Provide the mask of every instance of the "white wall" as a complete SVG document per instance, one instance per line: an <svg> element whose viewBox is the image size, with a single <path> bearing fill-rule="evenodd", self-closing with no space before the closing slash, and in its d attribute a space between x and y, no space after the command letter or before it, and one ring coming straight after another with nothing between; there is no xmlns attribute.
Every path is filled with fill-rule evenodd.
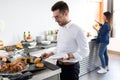
<svg viewBox="0 0 120 80"><path fill-rule="evenodd" d="M52 17L51 10L50 12L51 5L55 2L53 1L48 0L47 2L44 0L0 0L0 19L3 23L4 21L4 29L0 34L0 38L2 38L3 39L5 44L14 44L20 41L21 39L22 41L23 32L26 31L31 31L32 36L33 35L36 35L43 31L47 29L57 28L57 26L54 22L51 17Z"/></svg>
<svg viewBox="0 0 120 80"><path fill-rule="evenodd" d="M46 30L53 29L57 29L59 27L58 25L52 18L51 6L58 0L0 0L0 35L0 40L1 38L4 42L4 45L9 45L19 43L23 38L23 32L26 31L30 31L32 36L34 37L41 34L41 32L45 31ZM95 6L96 7L97 6L94 2L92 3L89 2L89 0L65 0L68 4L70 8L70 16L74 22L75 22L84 28L88 31L94 32L92 28L92 26L94 22L94 17L96 10Z"/></svg>
<svg viewBox="0 0 120 80"><path fill-rule="evenodd" d="M113 6L113 38L110 39L110 43L108 47L109 50L111 50L115 51L120 52L120 0L113 0L113 4L112 2Z"/></svg>
<svg viewBox="0 0 120 80"><path fill-rule="evenodd" d="M114 0L113 7L113 12L114 10L113 15L113 27L114 33L114 37L120 39L120 34L119 36L120 32L120 1L118 0L119 1L115 0Z"/></svg>
<svg viewBox="0 0 120 80"><path fill-rule="evenodd" d="M116 38L111 38L110 40L110 44L108 46L108 50L110 50L120 52L120 39Z"/></svg>

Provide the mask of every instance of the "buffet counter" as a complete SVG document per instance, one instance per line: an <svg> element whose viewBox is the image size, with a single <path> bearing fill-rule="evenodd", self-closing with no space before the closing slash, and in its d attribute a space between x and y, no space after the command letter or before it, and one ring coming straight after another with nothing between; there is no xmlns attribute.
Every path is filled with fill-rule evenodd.
<svg viewBox="0 0 120 80"><path fill-rule="evenodd" d="M100 63L98 53L99 49L99 45L97 44L96 43L95 39L91 38L88 40L89 42L90 53L88 57L83 58L82 62L81 60L80 63L80 75L78 76L81 76L89 72L94 70L100 66ZM46 48L54 47L57 45L54 43L50 45L48 46L50 47L45 46L47 47L43 46L40 46L44 48L43 50L45 50L43 52L46 51ZM40 53L42 52L39 51L32 53L35 57L36 54L36 56L40 56ZM54 65L55 63L55 61L51 61ZM45 74L48 75L48 74L49 73ZM49 61L50 63L50 60L48 60Z"/></svg>
<svg viewBox="0 0 120 80"><path fill-rule="evenodd" d="M46 66L47 68L38 72L36 72L32 75L35 75L29 80L60 80L59 75L61 73L61 69L55 65L55 62L57 61L46 59L44 61L48 62L44 65L48 65ZM46 47L46 45L42 45L38 44L37 47L29 50L30 51L30 55L33 56L39 57L41 54L43 52L47 50L48 50L48 48L56 46L56 43L52 43L51 45L47 45Z"/></svg>
<svg viewBox="0 0 120 80"><path fill-rule="evenodd" d="M88 40L89 42L90 53L88 57L83 58L82 62L81 60L80 63L80 75L78 76L81 76L87 73L96 69L99 65L99 55L98 57L99 46L100 45L96 44L95 39L91 39L91 38ZM46 63L44 63L45 65L45 69L38 71L33 72L32 75L33 75L31 79L29 80L60 80L59 76L61 72L61 68L59 68L59 67L54 64L56 64L56 60L52 60L48 58L49 59L46 59L42 60ZM33 48L25 48L24 50L27 54L29 56L33 56L40 57L41 53L46 52L50 50L55 48L56 47L56 43L52 43L48 45L44 45L38 44Z"/></svg>
<svg viewBox="0 0 120 80"><path fill-rule="evenodd" d="M80 75L78 76L81 76L89 72L94 70L100 66L99 55L98 57L99 46L100 45L96 44L95 38L89 38L88 40L89 44L90 52L88 57L83 58L82 62L81 60L80 63ZM42 52L46 51L46 48L55 47L56 45L56 43L54 43L48 46L40 46L44 48L43 50L45 50ZM38 52L34 52L33 55L36 56L34 55L39 56L40 56L40 52L41 53L39 50ZM55 61L52 61L51 62L55 64ZM50 63L50 60L48 60L49 61Z"/></svg>
<svg viewBox="0 0 120 80"><path fill-rule="evenodd" d="M59 77L59 75L61 71L60 67L59 69L55 70L46 69L42 71L36 72L35 75L29 80L60 80Z"/></svg>
<svg viewBox="0 0 120 80"><path fill-rule="evenodd" d="M56 46L56 43L53 43L49 45L41 45L39 44L34 47L30 48L28 46L23 49L17 49L13 47L15 46L10 46L6 48L6 52L5 50L1 50L3 51L10 54L10 56L6 62L7 63L3 65L2 61L0 65L2 68L3 69L0 69L5 71L1 72L0 73L0 80L26 80L30 79L28 80L60 80L59 77L60 72L61 74L61 69L53 63L51 63L45 59L41 59L40 57L40 53L43 51L46 51L48 48ZM40 64L42 64L45 66L41 67L36 67L37 63L35 62L36 60L41 60L40 63ZM9 69L8 68L6 69L4 70L4 65L5 66L7 66L7 64L15 65ZM20 71L18 71L18 66L22 67L20 69ZM22 60L23 62L23 63L21 62ZM10 71L15 71L13 72ZM34 59L34 63L33 61ZM25 61L25 65L24 63ZM34 57L35 56L37 57ZM39 63L38 61L37 62ZM2 63L2 66L1 65Z"/></svg>
<svg viewBox="0 0 120 80"><path fill-rule="evenodd" d="M89 45L90 51L89 56L82 59L84 60L80 61L80 75L79 76L85 75L87 73L96 69L100 66L99 55L98 54L99 48L99 44L96 44L96 40L94 39L93 39L89 41Z"/></svg>

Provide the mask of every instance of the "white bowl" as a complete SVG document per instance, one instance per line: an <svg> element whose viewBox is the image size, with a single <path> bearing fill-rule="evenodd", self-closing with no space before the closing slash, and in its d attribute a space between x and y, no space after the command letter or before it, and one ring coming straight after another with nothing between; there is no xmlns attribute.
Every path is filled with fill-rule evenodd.
<svg viewBox="0 0 120 80"><path fill-rule="evenodd" d="M41 41L41 44L46 45L52 44L51 43L51 41Z"/></svg>
<svg viewBox="0 0 120 80"><path fill-rule="evenodd" d="M34 41L34 42L29 43L31 47L32 46L36 46L37 42Z"/></svg>

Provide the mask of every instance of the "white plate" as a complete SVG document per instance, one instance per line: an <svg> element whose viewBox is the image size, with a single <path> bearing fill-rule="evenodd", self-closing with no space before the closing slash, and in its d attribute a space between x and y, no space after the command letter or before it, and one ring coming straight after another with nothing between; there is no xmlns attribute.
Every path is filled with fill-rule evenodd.
<svg viewBox="0 0 120 80"><path fill-rule="evenodd" d="M77 62L79 61L75 59L72 59L68 60L63 60L63 62Z"/></svg>
<svg viewBox="0 0 120 80"><path fill-rule="evenodd" d="M68 55L66 54L56 54L54 55L49 57L49 59L59 59L64 57Z"/></svg>
<svg viewBox="0 0 120 80"><path fill-rule="evenodd" d="M51 44L51 41L41 41L42 46L43 45L47 45Z"/></svg>
<svg viewBox="0 0 120 80"><path fill-rule="evenodd" d="M0 50L0 54L1 53L7 52L4 50Z"/></svg>
<svg viewBox="0 0 120 80"><path fill-rule="evenodd" d="M35 48L37 46L30 46L27 48Z"/></svg>
<svg viewBox="0 0 120 80"><path fill-rule="evenodd" d="M0 57L8 57L9 55L9 53L3 50L0 50Z"/></svg>

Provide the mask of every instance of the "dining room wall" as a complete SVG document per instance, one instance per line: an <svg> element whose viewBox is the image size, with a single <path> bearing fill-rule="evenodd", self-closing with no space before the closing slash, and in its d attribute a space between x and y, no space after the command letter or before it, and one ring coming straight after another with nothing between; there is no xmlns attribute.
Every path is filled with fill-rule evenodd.
<svg viewBox="0 0 120 80"><path fill-rule="evenodd" d="M33 38L35 39L36 36L44 33L44 31L51 30L55 30L59 28L58 24L56 23L52 17L51 6L56 2L60 0L0 0L0 39L4 41L4 45L10 45L18 43L22 40L23 40L23 33L26 32L30 31ZM89 0L63 0L67 2L70 8L70 17L72 20L72 21L76 23L82 27L87 31L91 31L93 34L94 36L94 31L92 28L93 22L94 24L94 19L96 12L97 6L96 2L89 2Z"/></svg>

